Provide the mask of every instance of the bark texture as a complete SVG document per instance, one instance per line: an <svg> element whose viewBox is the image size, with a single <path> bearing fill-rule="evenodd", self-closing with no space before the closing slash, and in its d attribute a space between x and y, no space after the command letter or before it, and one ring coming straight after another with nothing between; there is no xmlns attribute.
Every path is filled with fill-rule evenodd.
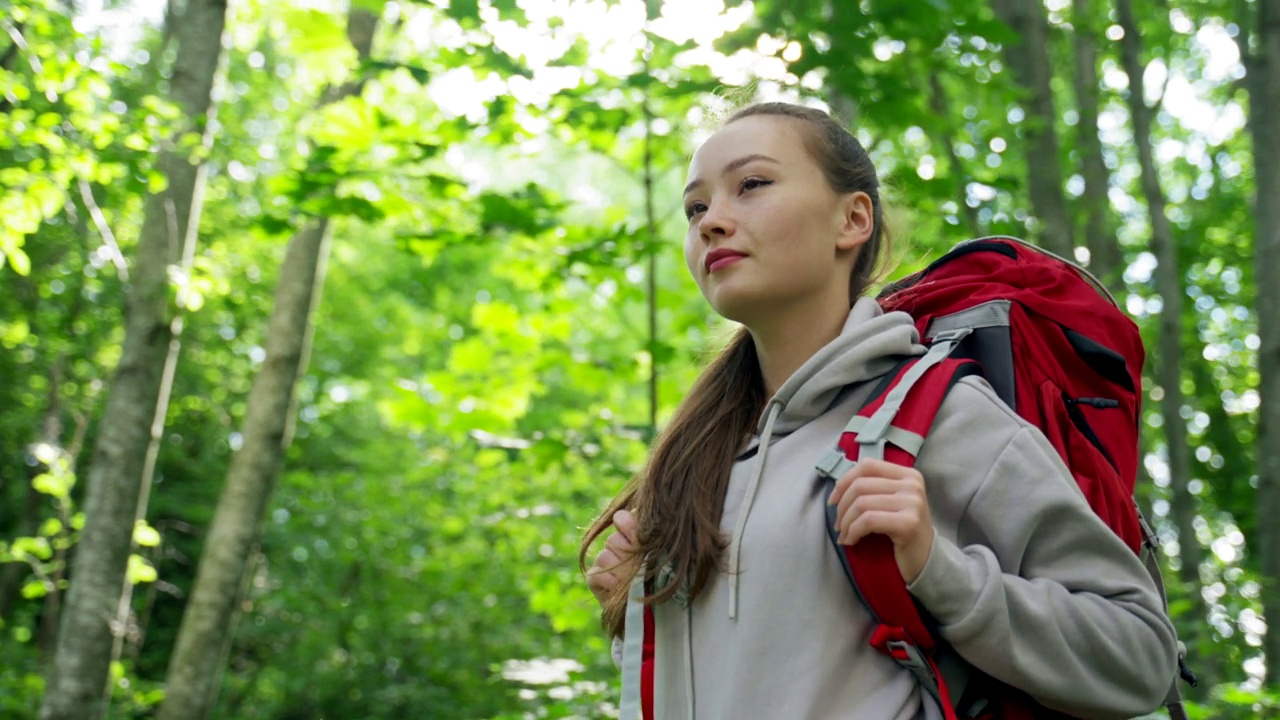
<svg viewBox="0 0 1280 720"><path fill-rule="evenodd" d="M1250 125L1254 147L1256 233L1254 271L1256 275L1258 327L1261 342L1258 357L1260 405L1256 441L1258 464L1258 507L1261 567L1266 585L1262 598L1269 629L1264 648L1268 683L1280 684L1280 525L1273 520L1280 515L1280 204L1274 200L1280 193L1280 0L1257 0L1257 50L1246 56L1251 109Z"/></svg>
<svg viewBox="0 0 1280 720"><path fill-rule="evenodd" d="M119 625L113 622L119 607L136 516L143 464L159 399L174 314L169 296L168 267L183 256L182 244L195 233L187 233L200 169L174 144L156 161L169 182L165 191L147 198L127 296L122 354L108 392L104 420L93 451L84 504L86 521L71 568L71 578L40 716L42 720L95 720L103 715L108 697L108 666ZM201 133L212 103L211 92L221 53L221 38L226 16L226 0L191 0L175 36L178 45L169 94L193 124L190 130Z"/></svg>
<svg viewBox="0 0 1280 720"><path fill-rule="evenodd" d="M1156 351L1152 355L1156 382L1163 392L1160 406L1167 451L1172 519L1177 530L1180 562L1179 579L1192 605L1192 616L1185 626L1195 629L1196 634L1186 638L1189 645L1203 640L1208 627L1207 612L1203 599L1200 572L1204 551L1196 535L1194 523L1198 510L1196 500L1189 490L1191 475L1191 453L1188 441L1187 421L1182 414L1185 398L1183 390L1182 325L1185 285L1172 226L1166 214L1166 200L1154 158L1151 129L1154 111L1146 105L1140 29L1133 13L1131 0L1117 0L1117 18L1124 32L1121 47L1122 65L1129 81L1127 100L1141 172L1141 188L1149 213L1151 228L1151 252L1156 258L1155 285L1162 302ZM1212 685L1213 668L1209 667L1210 657L1198 656L1198 671L1206 687Z"/></svg>
<svg viewBox="0 0 1280 720"><path fill-rule="evenodd" d="M1094 4L1096 0L1072 0L1073 11L1075 62L1073 78L1079 116L1077 145L1081 158L1081 172L1085 182L1083 200L1086 218L1084 244L1090 255L1089 269L1119 298L1123 295L1123 256L1110 221L1109 178L1098 128L1099 105L1098 48L1098 30Z"/></svg>
<svg viewBox="0 0 1280 720"><path fill-rule="evenodd" d="M290 239L277 285L272 313L268 325L265 360L250 390L242 432L244 444L234 457L203 548L194 588L186 606L166 678L166 696L158 716L160 720L201 720L208 717L214 704L228 650L237 606L248 569L261 535L263 519L292 437L297 385L306 368L330 239L330 221L325 217L309 223ZM347 33L362 59L368 59L378 18L363 10L351 11ZM357 94L362 86L357 82L325 95L326 102Z"/></svg>
<svg viewBox="0 0 1280 720"><path fill-rule="evenodd" d="M991 6L998 19L1018 34L1018 39L1005 45L1003 50L1006 64L1026 95L1023 130L1025 134L1029 192L1033 212L1039 223L1039 242L1046 249L1068 259L1074 258L1074 241L1072 224L1068 215L1063 187L1063 175L1056 126L1057 115L1051 87L1052 71L1048 48L1048 24L1045 7L1040 0L992 0Z"/></svg>
<svg viewBox="0 0 1280 720"><path fill-rule="evenodd" d="M297 380L306 367L314 306L319 295L329 237L329 221L319 219L291 237L277 285L274 308L269 322L265 361L251 388L242 430L244 445L234 456L212 523L205 540L194 587L186 606L166 678L166 696L159 715L160 720L198 720L209 715L221 675L223 657L248 560L259 540L262 519L291 438Z"/></svg>
<svg viewBox="0 0 1280 720"><path fill-rule="evenodd" d="M977 208L968 203L968 190L969 180L953 139L957 133L951 127L937 139L941 143L949 162L950 180L958 189L956 197L961 214L964 216L969 233L975 238L985 234L979 216ZM941 72L928 71L930 108L941 121L946 122L954 116L951 111L949 99L941 80Z"/></svg>

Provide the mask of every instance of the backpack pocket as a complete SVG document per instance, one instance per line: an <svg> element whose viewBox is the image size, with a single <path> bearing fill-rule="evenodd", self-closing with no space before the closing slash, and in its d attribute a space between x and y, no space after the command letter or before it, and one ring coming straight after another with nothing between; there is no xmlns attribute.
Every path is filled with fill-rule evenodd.
<svg viewBox="0 0 1280 720"><path fill-rule="evenodd" d="M1047 381L1040 388L1041 404L1046 416L1043 426L1046 436L1067 465L1092 509L1130 546L1136 548L1141 538L1131 493L1104 447L1089 417L1096 413L1119 412L1117 401L1100 398L1072 398L1054 383Z"/></svg>

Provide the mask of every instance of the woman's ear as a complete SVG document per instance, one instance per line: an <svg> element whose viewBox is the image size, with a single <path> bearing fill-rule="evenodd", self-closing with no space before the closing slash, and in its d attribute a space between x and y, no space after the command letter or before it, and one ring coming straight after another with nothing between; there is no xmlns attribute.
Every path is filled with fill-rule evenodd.
<svg viewBox="0 0 1280 720"><path fill-rule="evenodd" d="M840 232L837 242L837 250L848 250L861 246L869 240L874 229L874 205L869 195L861 190L843 196L841 200Z"/></svg>

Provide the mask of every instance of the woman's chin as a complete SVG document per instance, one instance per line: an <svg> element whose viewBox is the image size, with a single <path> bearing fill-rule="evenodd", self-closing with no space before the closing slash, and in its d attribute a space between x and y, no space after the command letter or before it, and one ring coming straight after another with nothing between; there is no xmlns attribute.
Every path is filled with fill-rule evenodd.
<svg viewBox="0 0 1280 720"><path fill-rule="evenodd" d="M762 315L762 304L757 297L745 297L731 293L720 293L708 298L709 303L716 313L727 320L749 327Z"/></svg>

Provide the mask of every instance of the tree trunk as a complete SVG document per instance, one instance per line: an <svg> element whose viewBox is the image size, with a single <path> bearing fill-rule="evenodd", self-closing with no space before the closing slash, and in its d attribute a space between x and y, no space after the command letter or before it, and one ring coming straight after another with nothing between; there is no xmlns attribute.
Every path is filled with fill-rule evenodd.
<svg viewBox="0 0 1280 720"><path fill-rule="evenodd" d="M196 234L186 227L194 211L198 170L176 140L156 162L169 182L164 192L147 197L127 301L122 355L110 387L102 426L94 449L84 503L85 523L71 570L71 580L40 717L44 720L93 720L104 713L111 653L117 629L112 621L119 607L135 523L143 464L162 384L165 361L172 335L168 267L185 254L181 246ZM172 97L193 124L192 131L203 132L206 116L212 105L211 92L221 53L221 38L226 16L226 0L191 0L176 35L178 49L170 84Z"/></svg>
<svg viewBox="0 0 1280 720"><path fill-rule="evenodd" d="M1260 345L1258 360L1260 405L1256 441L1258 464L1258 505L1261 568L1266 588L1262 595L1265 615L1269 624L1265 652L1268 684L1280 684L1280 527L1273 519L1280 514L1280 205L1273 201L1280 192L1280 0L1257 0L1258 22L1258 41L1256 55L1245 54L1251 108L1250 127L1254 146L1256 235L1254 265Z"/></svg>
<svg viewBox="0 0 1280 720"><path fill-rule="evenodd" d="M1055 123L1057 118L1051 87L1052 69L1049 57L1046 9L1040 0L992 0L992 8L997 17L1019 35L1018 40L1006 44L1003 50L1006 64L1027 96L1025 121L1023 125L1027 144L1028 185L1032 209L1039 223L1039 241L1046 249L1065 258L1073 259L1075 246L1071 221L1068 216L1063 188L1063 175Z"/></svg>
<svg viewBox="0 0 1280 720"><path fill-rule="evenodd" d="M290 239L278 281L274 305L267 329L266 358L250 392L243 427L244 444L234 457L203 548L195 583L185 610L166 676L166 696L158 714L159 720L203 720L213 707L232 633L231 629L252 553L260 538L265 511L292 437L297 385L307 365L315 309L322 287L331 227L327 217L311 222ZM364 10L353 10L348 21L348 35L363 60L368 59L378 18ZM326 101L357 94L362 85L356 82L326 95Z"/></svg>
<svg viewBox="0 0 1280 720"><path fill-rule="evenodd" d="M1183 627L1194 629L1197 634L1185 640L1207 642L1207 611L1202 596L1200 568L1205 554L1193 528L1198 506L1189 489L1191 466L1186 419L1182 415L1184 396L1182 388L1182 318L1185 289L1172 228L1166 214L1166 202L1154 160L1151 130L1153 111L1145 104L1141 39L1130 0L1117 0L1117 16L1124 33L1121 45L1122 65L1129 79L1127 98L1141 173L1141 187L1148 208L1152 234L1151 249L1157 260L1155 284L1162 303L1159 319L1158 343L1154 357L1156 383L1164 391L1160 406L1167 451L1171 499L1171 513L1178 536L1180 564L1179 578L1192 605L1191 618ZM1212 686L1208 655L1200 655L1199 670L1204 687Z"/></svg>
<svg viewBox="0 0 1280 720"><path fill-rule="evenodd" d="M181 349L181 334L185 323L180 309L186 306L188 293L185 288L180 288L176 296L179 312L172 319L168 346L161 373L161 380L150 427L149 439L139 480L134 523L145 520L159 452L163 437L170 397ZM192 200L187 211L196 214L186 225L179 266L183 277L189 278L193 267L195 242L203 200L206 166L202 164L196 170ZM111 662L119 660L128 629L131 625L133 584L126 575L123 582L114 621L116 629L110 655ZM134 549L131 541L129 551Z"/></svg>
<svg viewBox="0 0 1280 720"><path fill-rule="evenodd" d="M222 670L217 666L222 656L249 557L259 537L267 504L290 442L297 382L306 366L313 311L322 281L330 224L324 219L310 223L290 240L278 283L275 302L267 333L266 359L250 393L243 428L244 445L235 455L209 531L205 539L195 584L184 614L166 678L167 693L159 716L160 720L192 720L207 717Z"/></svg>
<svg viewBox="0 0 1280 720"><path fill-rule="evenodd" d="M1090 255L1089 269L1119 298L1123 297L1123 260L1121 251L1110 221L1109 186L1109 172L1105 163L1098 127L1099 102L1098 55L1097 33L1091 0L1073 0L1073 13L1075 56L1075 71L1073 77L1079 118L1077 139L1085 185L1083 197L1086 214L1085 243Z"/></svg>
<svg viewBox="0 0 1280 720"><path fill-rule="evenodd" d="M947 131L935 139L941 142L948 159L952 183L958 188L957 199L961 213L965 217L970 234L975 237L984 235L977 208L968 204L968 181L962 161L957 152L954 139L957 134L953 128L948 127ZM927 69L930 92L929 97L930 108L941 121L949 125L952 117L949 100L941 80L942 73L934 69Z"/></svg>

